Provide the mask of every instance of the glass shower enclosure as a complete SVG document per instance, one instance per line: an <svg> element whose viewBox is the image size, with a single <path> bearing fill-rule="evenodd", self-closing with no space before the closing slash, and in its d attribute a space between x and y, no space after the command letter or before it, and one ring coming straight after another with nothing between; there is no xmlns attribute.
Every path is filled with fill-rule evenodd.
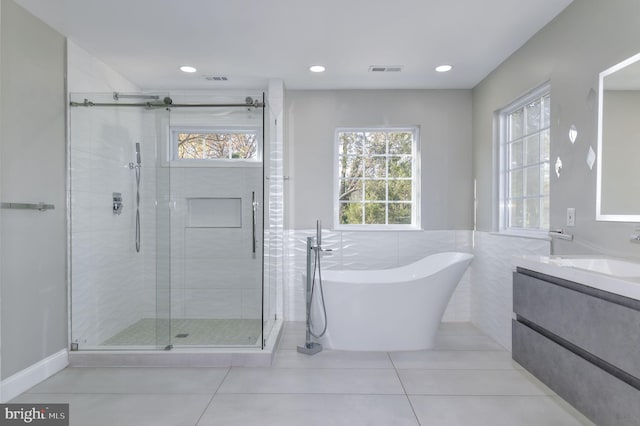
<svg viewBox="0 0 640 426"><path fill-rule="evenodd" d="M72 95L69 116L70 278L70 329L72 350L151 350L198 347L245 347L262 348L275 318L275 295L264 260L268 242L264 224L268 214L268 199L265 195L265 165L268 161L265 124L265 103L263 93L252 93L248 96L183 96L177 100L164 93L148 94L81 93Z"/></svg>

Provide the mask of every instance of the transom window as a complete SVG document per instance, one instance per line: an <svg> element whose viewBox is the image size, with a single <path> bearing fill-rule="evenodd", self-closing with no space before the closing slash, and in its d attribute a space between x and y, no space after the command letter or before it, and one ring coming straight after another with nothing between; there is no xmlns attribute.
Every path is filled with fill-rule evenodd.
<svg viewBox="0 0 640 426"><path fill-rule="evenodd" d="M545 85L501 111L501 198L502 204L501 221L501 229L505 230L544 231L549 229L549 177L550 135L550 86Z"/></svg>
<svg viewBox="0 0 640 426"><path fill-rule="evenodd" d="M238 160L259 161L258 142L258 131L254 129L172 129L172 145L173 149L172 156L173 160Z"/></svg>
<svg viewBox="0 0 640 426"><path fill-rule="evenodd" d="M336 134L336 144L337 174L335 204L335 223L338 228L419 228L419 181L418 128L387 128L385 129L337 129Z"/></svg>

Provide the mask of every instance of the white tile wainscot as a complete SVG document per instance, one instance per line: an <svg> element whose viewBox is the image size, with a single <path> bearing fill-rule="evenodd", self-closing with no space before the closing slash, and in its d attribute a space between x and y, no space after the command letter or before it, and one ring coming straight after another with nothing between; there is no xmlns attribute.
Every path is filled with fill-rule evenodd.
<svg viewBox="0 0 640 426"><path fill-rule="evenodd" d="M493 233L475 231L474 236L474 246L473 253L475 257L471 267L471 321L484 332L490 336L507 349L511 351L511 320L513 308L512 273L512 255L549 255L549 240L509 236Z"/></svg>

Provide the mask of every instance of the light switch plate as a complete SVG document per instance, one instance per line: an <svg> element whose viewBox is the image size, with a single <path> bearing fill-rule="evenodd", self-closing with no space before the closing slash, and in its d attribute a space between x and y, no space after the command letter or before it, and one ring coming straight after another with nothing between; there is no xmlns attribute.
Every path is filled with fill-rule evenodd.
<svg viewBox="0 0 640 426"><path fill-rule="evenodd" d="M575 208L567 208L566 217L566 226L570 226L571 227L575 226Z"/></svg>

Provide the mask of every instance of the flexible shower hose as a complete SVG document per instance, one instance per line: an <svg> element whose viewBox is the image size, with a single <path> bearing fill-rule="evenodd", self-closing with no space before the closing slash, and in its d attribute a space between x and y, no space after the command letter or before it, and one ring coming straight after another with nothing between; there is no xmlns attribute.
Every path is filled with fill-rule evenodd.
<svg viewBox="0 0 640 426"><path fill-rule="evenodd" d="M137 185L136 194L136 223L135 242L136 252L140 252L141 244L140 214L139 208L140 204L140 176L141 172L140 167L140 163L135 167L136 181L136 187Z"/></svg>
<svg viewBox="0 0 640 426"><path fill-rule="evenodd" d="M326 332L328 323L322 283L321 266L320 257L321 259L321 247L314 247L314 266L309 304L309 308L307 311L307 322L310 334L316 338L322 337ZM321 300L321 303L324 321L324 326L322 330L319 334L314 333L311 315L311 310L313 301L313 297L316 283L316 270L318 277L318 283Z"/></svg>

